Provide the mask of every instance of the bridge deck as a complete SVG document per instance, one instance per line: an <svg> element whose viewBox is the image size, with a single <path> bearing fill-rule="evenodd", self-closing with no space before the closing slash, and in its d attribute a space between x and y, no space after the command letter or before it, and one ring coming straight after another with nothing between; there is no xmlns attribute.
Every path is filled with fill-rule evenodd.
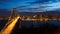
<svg viewBox="0 0 60 34"><path fill-rule="evenodd" d="M8 26L7 27L5 26L5 28L2 30L0 34L10 34L11 31L12 31L12 29L13 29L19 18L18 16L17 18L14 19L12 19L12 22L11 21L7 23L10 23L10 24L8 24ZM11 23L10 22L11 22Z"/></svg>

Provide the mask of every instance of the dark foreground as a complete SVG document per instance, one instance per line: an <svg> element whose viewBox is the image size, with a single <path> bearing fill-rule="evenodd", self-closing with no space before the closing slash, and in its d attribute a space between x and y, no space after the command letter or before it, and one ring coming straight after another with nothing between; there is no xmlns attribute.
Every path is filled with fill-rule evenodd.
<svg viewBox="0 0 60 34"><path fill-rule="evenodd" d="M34 23L33 21L25 21L21 21L21 23L19 23L19 20L18 22L12 31L11 34L60 34L60 27L58 23L58 25L50 23L48 22L50 21L43 23L45 22L42 23L37 21L35 24L36 24L38 25L34 25ZM22 23L24 23L24 27L23 24L20 29L20 25ZM60 21L53 21L51 22L55 22L59 23ZM31 24L27 25L29 24L26 24L30 22ZM32 23L33 22L33 25ZM38 23L39 24L37 24L37 23ZM39 26L39 27L38 28L38 26Z"/></svg>
<svg viewBox="0 0 60 34"><path fill-rule="evenodd" d="M17 28L12 31L11 34L60 34L60 29L56 27L53 27L53 26L49 28L45 27L41 28L33 28L27 29L28 28L24 29L26 28L18 29Z"/></svg>

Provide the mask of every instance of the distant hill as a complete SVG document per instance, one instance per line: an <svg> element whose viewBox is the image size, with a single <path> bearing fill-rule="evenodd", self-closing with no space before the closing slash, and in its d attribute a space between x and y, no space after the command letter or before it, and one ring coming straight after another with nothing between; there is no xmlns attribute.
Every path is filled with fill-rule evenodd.
<svg viewBox="0 0 60 34"><path fill-rule="evenodd" d="M20 15L34 15L38 14L47 15L49 14L54 15L60 15L60 10L56 10L58 11L52 11L40 12L20 12Z"/></svg>
<svg viewBox="0 0 60 34"><path fill-rule="evenodd" d="M49 14L54 15L58 14L56 15L60 15L60 10L55 10L57 11L52 11L40 12L19 12L20 15L30 15L28 16L33 15L39 14L38 15L40 14L47 15ZM8 15L9 16L11 12L12 11L10 11L6 9L0 9L0 16L3 15L1 16Z"/></svg>

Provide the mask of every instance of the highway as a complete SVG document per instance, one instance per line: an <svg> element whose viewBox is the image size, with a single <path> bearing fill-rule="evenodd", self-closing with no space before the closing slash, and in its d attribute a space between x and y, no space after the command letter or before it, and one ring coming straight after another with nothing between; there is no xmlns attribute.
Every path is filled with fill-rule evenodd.
<svg viewBox="0 0 60 34"><path fill-rule="evenodd" d="M12 19L12 22L3 30L2 31L0 34L10 34L14 27L20 17L16 17L13 21Z"/></svg>

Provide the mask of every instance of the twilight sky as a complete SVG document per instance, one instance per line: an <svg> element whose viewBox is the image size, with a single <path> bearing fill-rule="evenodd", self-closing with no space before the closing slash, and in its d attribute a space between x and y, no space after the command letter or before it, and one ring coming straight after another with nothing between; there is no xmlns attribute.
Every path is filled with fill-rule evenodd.
<svg viewBox="0 0 60 34"><path fill-rule="evenodd" d="M9 10L13 8L17 8L20 12L40 12L44 11L48 10L46 11L58 10L60 9L60 0L0 0L0 9L8 9ZM41 11L41 9L42 9L42 10Z"/></svg>

